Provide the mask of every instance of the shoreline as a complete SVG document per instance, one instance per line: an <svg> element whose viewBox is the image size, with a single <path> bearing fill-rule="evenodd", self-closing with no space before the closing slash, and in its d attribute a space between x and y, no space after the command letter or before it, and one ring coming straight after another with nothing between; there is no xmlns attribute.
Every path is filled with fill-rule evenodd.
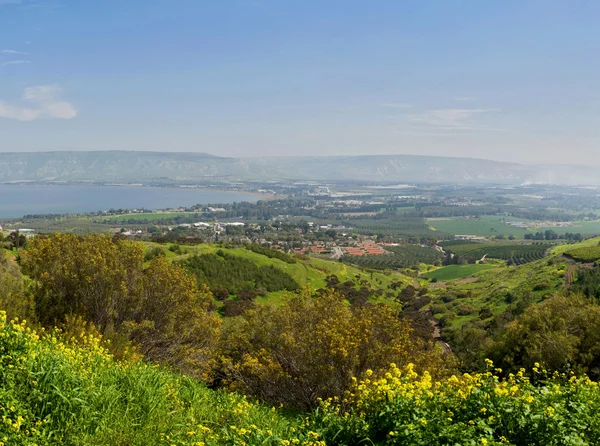
<svg viewBox="0 0 600 446"><path fill-rule="evenodd" d="M61 215L82 216L118 208L131 210L143 208L150 212L163 211L167 209L175 210L181 208L187 208L197 205L201 206L247 202L252 203L259 201L269 201L277 198L276 194L264 193L253 191L212 187L183 187L176 185L161 186L137 184L133 185L74 183L20 183L19 184L3 182L0 186L0 193L4 192L16 196L23 194L29 196L47 189L50 196L62 196L63 192L49 192L52 190L56 191L73 189L79 193L85 195L87 190L90 195L104 195L101 190L105 188L107 197L113 195L118 196L134 190L138 191L134 196L150 196L155 193L161 195L160 191L170 194L173 198L167 201L140 199L139 202L135 199L126 204L119 200L104 200L103 205L97 209L73 208L67 210L56 202L56 206L41 206L34 211L25 208L30 206L15 205L13 210L8 202L0 212L0 220L9 220L22 219L27 215ZM216 196L211 198L211 194L218 195L222 194L235 196L235 199ZM193 197L194 192L201 195L197 197Z"/></svg>

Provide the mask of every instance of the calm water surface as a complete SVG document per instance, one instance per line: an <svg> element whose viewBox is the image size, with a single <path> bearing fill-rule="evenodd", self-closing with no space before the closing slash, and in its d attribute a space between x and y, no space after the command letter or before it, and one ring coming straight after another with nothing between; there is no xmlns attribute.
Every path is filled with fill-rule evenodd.
<svg viewBox="0 0 600 446"><path fill-rule="evenodd" d="M181 206L191 206L197 204L222 203L229 203L245 201L256 201L256 197L239 193L190 188L122 187L118 186L52 185L10 185L0 184L0 218L7 218L20 217L31 214L66 213L81 213L107 210L111 208L131 209L136 208L154 209L175 208Z"/></svg>

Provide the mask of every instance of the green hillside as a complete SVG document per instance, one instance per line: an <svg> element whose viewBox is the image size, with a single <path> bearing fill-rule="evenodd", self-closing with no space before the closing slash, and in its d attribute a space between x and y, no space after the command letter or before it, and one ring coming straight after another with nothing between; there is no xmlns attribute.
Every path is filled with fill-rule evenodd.
<svg viewBox="0 0 600 446"><path fill-rule="evenodd" d="M518 266L499 267L495 265L453 265L441 268L428 274L428 278L449 281L439 284L431 284L430 294L434 297L435 304L431 307L438 318L445 318L449 329L459 328L471 322L479 321L506 310L509 305L526 297L532 303L540 300L544 297L563 290L568 262L560 257L553 256Z"/></svg>
<svg viewBox="0 0 600 446"><path fill-rule="evenodd" d="M162 248L168 260L175 262L182 261L195 255L214 254L219 250L248 260L260 267L266 267L273 266L282 271L287 273L302 287L308 287L313 290L327 287L326 277L334 274L341 282L350 281L358 283L365 282L371 288L375 290L386 290L394 283L399 283L403 286L414 285L416 279L403 274L397 271L370 271L336 261L313 257L298 257L296 263L288 263L276 258L270 258L242 247L227 248L214 244L201 244L181 247L183 253L177 254L169 250L172 245L167 245L150 242L146 242L148 249ZM256 302L265 303L277 303L286 293L282 291L267 292L265 297L259 297Z"/></svg>
<svg viewBox="0 0 600 446"><path fill-rule="evenodd" d="M456 376L434 381L428 373L417 374L410 365L403 370L393 365L382 379L370 379L370 373L355 382L349 394L339 403L332 400L324 401L317 410L294 414L252 402L240 394L211 390L194 380L138 360L116 362L102 347L97 336L83 335L77 343L66 343L55 334L36 335L24 322L7 322L4 314L0 313L0 410L0 442L5 446L53 445L102 446L116 445L215 446L220 445L319 446L369 443L385 445L460 444L500 445L537 444L599 444L600 430L594 421L600 408L599 386L585 378L566 378L565 374L548 379L541 370L531 379L521 374L503 380L491 373ZM574 438L572 443L555 443L558 438Z"/></svg>

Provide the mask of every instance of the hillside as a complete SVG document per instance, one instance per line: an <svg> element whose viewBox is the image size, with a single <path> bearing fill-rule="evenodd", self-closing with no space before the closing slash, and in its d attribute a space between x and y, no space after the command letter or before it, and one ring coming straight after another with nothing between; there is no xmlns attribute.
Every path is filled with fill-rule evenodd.
<svg viewBox="0 0 600 446"><path fill-rule="evenodd" d="M178 254L170 250L173 245L167 245L147 242L148 249L161 249L169 261L180 262L197 255L215 254L219 250L231 255L247 260L259 267L274 267L292 277L300 287L309 287L312 291L327 287L326 277L334 275L342 282L350 281L356 284L365 284L372 290L382 292L380 297L374 295L370 296L372 301L388 301L383 292L389 289L393 283L399 284L403 287L414 284L415 279L399 272L370 271L335 261L313 257L294 258L295 263L288 263L276 258L270 258L266 256L241 247L228 248L212 244L203 244L181 247L182 251ZM268 304L277 304L289 293L283 290L270 292L257 298L257 303Z"/></svg>
<svg viewBox="0 0 600 446"><path fill-rule="evenodd" d="M0 442L10 446L91 445L175 445L179 446L254 445L286 446L297 444L317 446L374 443L383 445L462 444L582 444L596 444L600 438L598 424L593 422L600 407L600 393L597 385L586 378L566 380L564 375L546 379L542 370L531 380L521 375L503 380L489 373L466 375L433 382L429 373L416 374L410 366L402 370L392 365L384 378L357 380L342 406L331 400L324 401L317 411L293 414L251 402L241 394L210 390L199 382L138 360L116 361L102 348L98 337L90 334L68 343L56 334L36 335L25 323L7 321L0 311L0 410L3 420L0 424ZM574 438L572 443L555 443L556 438Z"/></svg>
<svg viewBox="0 0 600 446"><path fill-rule="evenodd" d="M513 267L496 258L477 265L451 265L438 268L422 265L422 278L384 271L369 271L329 260L292 255L259 246L207 244L185 245L130 241L104 236L57 235L33 239L19 254L20 262L0 258L0 307L16 318L10 322L0 310L0 441L6 445L146 445L342 445L367 443L387 445L456 444L553 444L553 438L575 438L571 444L598 444L600 433L594 421L600 406L599 387L585 376L597 379L597 353L600 306L580 295L564 295L566 269L575 264L557 253ZM248 304L233 315L226 303ZM439 327L450 345L440 349ZM241 295L263 287L262 297ZM579 326L576 339L563 326ZM441 319L441 327L429 318L430 313ZM298 293L288 292L293 280ZM553 339L565 349L555 351ZM580 249L587 241L567 248Z"/></svg>
<svg viewBox="0 0 600 446"><path fill-rule="evenodd" d="M203 153L108 151L87 152L86 151L0 153L0 182L29 181L86 181L109 182L196 182L222 180L263 181L282 180L344 181L403 182L497 183L517 184L530 183L586 184L599 184L594 168L582 166L538 166L499 162L481 159L404 155L344 156L316 157L275 157L233 158L219 157Z"/></svg>

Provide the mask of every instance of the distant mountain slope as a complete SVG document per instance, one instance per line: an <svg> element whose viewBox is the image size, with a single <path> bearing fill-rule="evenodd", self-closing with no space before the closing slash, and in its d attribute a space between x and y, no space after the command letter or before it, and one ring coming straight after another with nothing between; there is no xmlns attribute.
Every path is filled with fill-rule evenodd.
<svg viewBox="0 0 600 446"><path fill-rule="evenodd" d="M564 184L600 184L600 176L595 168L575 166L535 166L478 159L405 155L334 156L330 157L277 157L233 158L219 157L203 153L177 153L120 151L72 152L50 152L0 153L0 182L17 181L102 181L131 182L161 180L178 182L209 180L216 177L234 180L319 180L323 181L346 180L397 182L507 183L514 184L542 182Z"/></svg>

